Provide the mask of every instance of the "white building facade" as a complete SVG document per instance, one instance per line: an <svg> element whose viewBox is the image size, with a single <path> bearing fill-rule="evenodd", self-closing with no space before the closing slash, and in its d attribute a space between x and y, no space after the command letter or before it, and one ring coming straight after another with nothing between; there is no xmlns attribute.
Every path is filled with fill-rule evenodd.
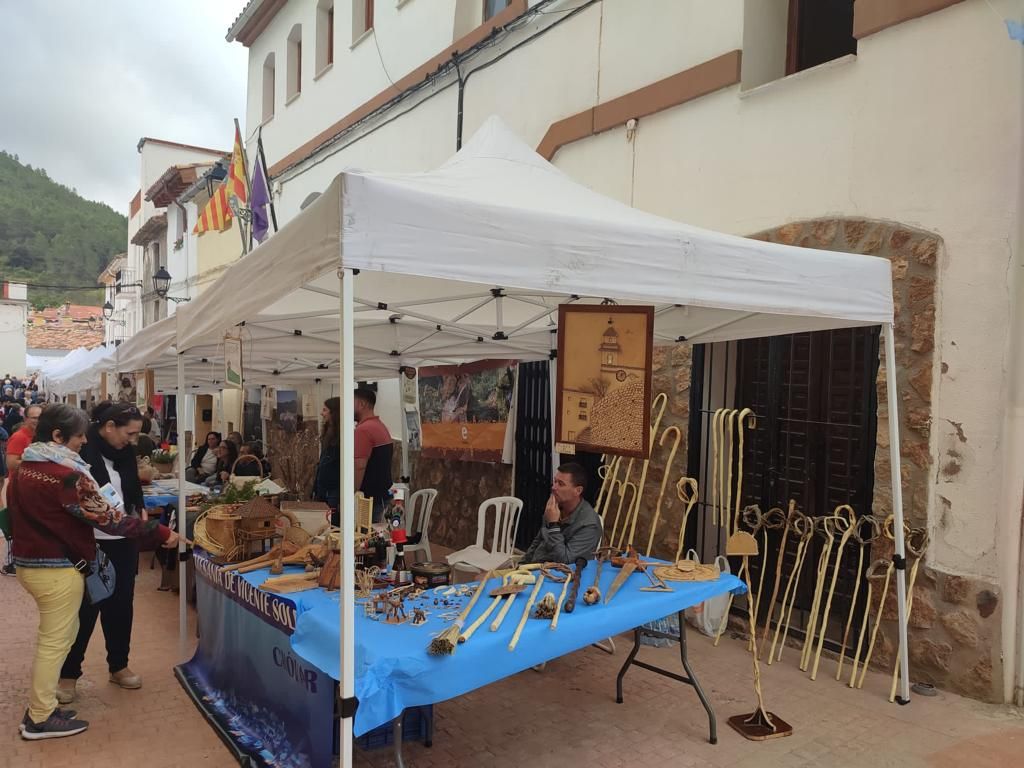
<svg viewBox="0 0 1024 768"><path fill-rule="evenodd" d="M22 378L26 372L27 330L29 304L27 298L27 288L25 284L4 282L0 282L0 376L8 374Z"/></svg>
<svg viewBox="0 0 1024 768"><path fill-rule="evenodd" d="M788 0L508 0L334 0L251 1L228 33L249 48L247 136L262 135L279 223L286 223L347 166L412 172L438 166L493 113L569 175L595 190L654 214L729 233L878 255L892 260L897 309L897 372L881 371L866 423L872 436L863 509L885 518L889 505L884 384L895 376L904 397L904 493L909 519L930 535L912 616L911 665L916 677L990 701L1024 696L1021 516L1024 474L1024 213L1022 209L1022 115L1024 111L1024 46L1009 37L1002 17L1020 19L1024 3L977 0L860 0L793 20Z"/></svg>

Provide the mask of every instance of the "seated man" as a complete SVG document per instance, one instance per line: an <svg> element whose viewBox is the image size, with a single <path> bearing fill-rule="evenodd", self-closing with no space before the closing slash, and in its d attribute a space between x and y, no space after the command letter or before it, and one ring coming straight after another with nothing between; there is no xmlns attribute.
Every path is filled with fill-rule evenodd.
<svg viewBox="0 0 1024 768"><path fill-rule="evenodd" d="M600 543L603 532L601 521L594 509L583 497L586 481L586 472L582 466L573 462L558 467L552 485L552 492L545 508L542 527L526 552L523 563L552 562L571 564L578 558L591 559Z"/></svg>

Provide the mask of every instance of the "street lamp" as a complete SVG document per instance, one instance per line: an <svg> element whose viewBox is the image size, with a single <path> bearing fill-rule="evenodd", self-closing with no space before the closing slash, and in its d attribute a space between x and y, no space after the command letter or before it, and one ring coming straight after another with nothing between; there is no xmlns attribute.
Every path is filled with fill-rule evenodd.
<svg viewBox="0 0 1024 768"><path fill-rule="evenodd" d="M153 283L155 292L159 298L176 303L188 302L190 298L185 298L171 297L167 295L172 279L172 277L165 267L161 266L153 276Z"/></svg>
<svg viewBox="0 0 1024 768"><path fill-rule="evenodd" d="M103 316L105 320L109 320L112 318L114 311L114 306L108 301L103 304L102 310Z"/></svg>

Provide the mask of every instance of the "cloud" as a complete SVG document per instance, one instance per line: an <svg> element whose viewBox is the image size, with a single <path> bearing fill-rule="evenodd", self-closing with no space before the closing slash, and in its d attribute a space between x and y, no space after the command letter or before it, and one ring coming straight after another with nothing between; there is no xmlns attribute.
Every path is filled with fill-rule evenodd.
<svg viewBox="0 0 1024 768"><path fill-rule="evenodd" d="M20 0L0 0L0 135L0 149L18 155L21 162L44 168L52 179L74 188L86 198L102 201L124 214L139 185L139 157L135 146L142 136L230 150L235 116L244 124L247 50L239 44L224 41L226 30L244 5L244 0L179 0L171 3L130 0L24 2Z"/></svg>

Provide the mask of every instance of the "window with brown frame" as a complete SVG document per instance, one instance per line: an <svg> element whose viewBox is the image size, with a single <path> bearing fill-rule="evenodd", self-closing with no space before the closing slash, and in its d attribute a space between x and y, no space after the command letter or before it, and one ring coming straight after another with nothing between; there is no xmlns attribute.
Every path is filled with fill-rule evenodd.
<svg viewBox="0 0 1024 768"><path fill-rule="evenodd" d="M853 35L854 0L790 0L786 66L786 74L792 74L856 52L857 42Z"/></svg>

